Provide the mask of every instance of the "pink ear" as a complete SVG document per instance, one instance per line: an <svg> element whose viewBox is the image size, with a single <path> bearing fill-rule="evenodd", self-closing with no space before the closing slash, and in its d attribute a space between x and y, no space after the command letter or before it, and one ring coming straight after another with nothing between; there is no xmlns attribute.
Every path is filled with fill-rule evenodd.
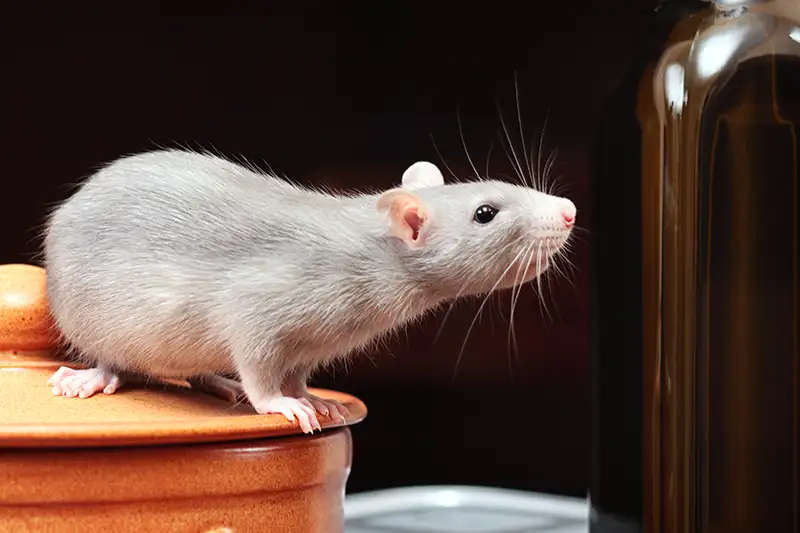
<svg viewBox="0 0 800 533"><path fill-rule="evenodd" d="M427 213L421 201L415 194L403 189L396 188L383 193L379 198L377 204L378 211L387 214L390 232L396 237L401 239L411 248L421 248L423 241L424 226L427 221Z"/></svg>

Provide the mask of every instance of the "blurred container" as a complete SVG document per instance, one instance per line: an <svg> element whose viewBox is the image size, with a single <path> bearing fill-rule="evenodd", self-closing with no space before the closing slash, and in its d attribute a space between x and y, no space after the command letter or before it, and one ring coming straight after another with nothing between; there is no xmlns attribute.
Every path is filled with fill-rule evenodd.
<svg viewBox="0 0 800 533"><path fill-rule="evenodd" d="M800 532L798 338L800 325L798 281L798 127L800 123L800 0L676 0L662 2L628 78L609 96L600 118L593 173L596 221L593 238L593 368L595 416L591 491L591 533Z"/></svg>

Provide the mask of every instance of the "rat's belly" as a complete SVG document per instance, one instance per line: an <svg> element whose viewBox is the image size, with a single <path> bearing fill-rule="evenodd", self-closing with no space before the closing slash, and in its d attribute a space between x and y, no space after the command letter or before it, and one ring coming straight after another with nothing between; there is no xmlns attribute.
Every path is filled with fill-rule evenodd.
<svg viewBox="0 0 800 533"><path fill-rule="evenodd" d="M103 354L98 354L98 361L108 363L117 368L159 377L178 379L213 373L232 373L234 369L229 350L221 344L199 343L196 337L187 336L182 338L159 339L155 342L130 344L126 346L118 346L108 345Z"/></svg>

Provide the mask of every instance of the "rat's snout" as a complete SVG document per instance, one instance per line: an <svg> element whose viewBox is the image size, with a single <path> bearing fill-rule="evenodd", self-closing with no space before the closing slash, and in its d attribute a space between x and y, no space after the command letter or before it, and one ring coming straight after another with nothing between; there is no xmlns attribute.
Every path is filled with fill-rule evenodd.
<svg viewBox="0 0 800 533"><path fill-rule="evenodd" d="M573 227L575 222L576 216L576 208L573 202L567 199L563 199L562 214L564 226L567 228Z"/></svg>

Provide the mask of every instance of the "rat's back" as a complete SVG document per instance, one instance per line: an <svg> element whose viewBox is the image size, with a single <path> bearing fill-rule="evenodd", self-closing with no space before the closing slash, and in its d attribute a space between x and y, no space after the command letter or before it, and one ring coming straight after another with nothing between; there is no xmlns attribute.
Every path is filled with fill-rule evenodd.
<svg viewBox="0 0 800 533"><path fill-rule="evenodd" d="M285 182L211 155L181 151L157 151L122 158L99 170L51 215L45 234L44 256L48 277L48 297L55 321L69 343L89 357L107 357L115 350L121 362L131 360L124 352L136 352L135 361L159 351L180 357L182 352L193 349L194 364L216 372L229 370L220 367L218 341L215 337L208 312L227 280L225 273L257 252L263 257L295 242L298 228L278 223L282 212L314 195Z"/></svg>
<svg viewBox="0 0 800 533"><path fill-rule="evenodd" d="M278 213L294 198L309 194L279 179L258 173L218 157L199 153L179 151L155 151L122 158L101 169L82 184L78 191L54 212L49 225L47 247L65 246L73 250L92 250L93 262L100 258L96 254L110 254L107 260L116 261L118 254L161 253L160 259L167 262L188 256L201 261L204 251L233 252L242 231L258 233L271 221L260 216L266 208Z"/></svg>

